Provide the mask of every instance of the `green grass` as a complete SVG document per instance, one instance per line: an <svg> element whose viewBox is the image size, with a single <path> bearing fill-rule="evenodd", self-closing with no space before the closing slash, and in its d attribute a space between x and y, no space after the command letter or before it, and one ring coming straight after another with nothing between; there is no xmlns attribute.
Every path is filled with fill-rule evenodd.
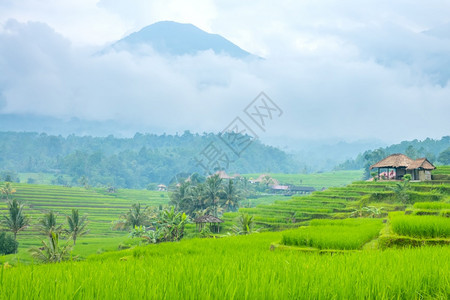
<svg viewBox="0 0 450 300"><path fill-rule="evenodd" d="M450 175L450 165L446 165L444 166L439 166L434 170L432 172L433 175Z"/></svg>
<svg viewBox="0 0 450 300"><path fill-rule="evenodd" d="M108 194L102 189L86 189L78 187L71 187L14 183L13 187L18 191L12 196L25 203L25 213L31 217L31 226L18 234L19 248L18 258L29 262L30 258L27 249L33 246L39 246L43 238L39 233L36 225L45 211L52 210L59 215L57 219L58 223L66 224L65 216L74 208L79 209L80 214L87 214L89 222L88 227L90 231L88 235L81 237L74 250L83 257L96 253L101 248L111 248L110 243L114 240L116 250L121 240L127 237L127 232L111 230L111 222L117 219L126 212L133 203L140 202L144 205L151 206L166 205L169 200L167 193L147 190L120 190L113 194ZM0 201L0 215L6 214L6 202ZM105 247L102 247L102 239L104 239ZM0 257L1 262L6 258ZM89 246L82 245L89 242Z"/></svg>
<svg viewBox="0 0 450 300"><path fill-rule="evenodd" d="M0 299L169 299L447 299L450 292L449 278L450 260L449 248L440 247L381 251L367 251L337 255L306 253L295 251L269 251L270 242L280 238L281 233L261 233L248 236L232 237L220 239L195 239L136 248L132 250L105 254L80 262L71 262L52 265L24 265L0 270Z"/></svg>
<svg viewBox="0 0 450 300"><path fill-rule="evenodd" d="M420 238L450 238L450 223L449 219L444 217L438 216L427 216L429 215L422 216L406 215L396 214L390 216L390 221L392 229L396 234L415 237Z"/></svg>
<svg viewBox="0 0 450 300"><path fill-rule="evenodd" d="M242 175L248 178L256 179L262 174L268 174L273 178L277 180L282 184L291 184L301 186L311 186L319 190L325 188L340 186L344 186L354 181L362 179L363 174L363 170L350 170L346 171L339 171L319 173L303 174L291 174L269 173L255 173Z"/></svg>
<svg viewBox="0 0 450 300"><path fill-rule="evenodd" d="M414 204L414 208L417 209L429 209L433 210L450 209L450 203L440 202L418 202Z"/></svg>
<svg viewBox="0 0 450 300"><path fill-rule="evenodd" d="M309 227L301 227L297 229L284 232L282 236L282 244L286 245L310 247L321 249L332 249L353 250L360 249L363 245L376 237L379 233L383 225L381 219L346 219L344 220L313 220Z"/></svg>

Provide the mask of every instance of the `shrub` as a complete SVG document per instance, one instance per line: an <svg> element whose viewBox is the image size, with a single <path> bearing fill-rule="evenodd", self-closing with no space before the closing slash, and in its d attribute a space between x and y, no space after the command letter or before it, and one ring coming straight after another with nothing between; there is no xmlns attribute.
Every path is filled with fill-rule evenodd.
<svg viewBox="0 0 450 300"><path fill-rule="evenodd" d="M0 235L0 254L2 255L11 254L17 252L18 246L19 244L14 238L11 234L6 234L5 232L1 232Z"/></svg>

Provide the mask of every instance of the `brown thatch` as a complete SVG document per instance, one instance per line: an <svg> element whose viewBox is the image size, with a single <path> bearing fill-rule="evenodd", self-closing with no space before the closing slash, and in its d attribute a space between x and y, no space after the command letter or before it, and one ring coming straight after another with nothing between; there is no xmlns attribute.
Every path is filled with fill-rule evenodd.
<svg viewBox="0 0 450 300"><path fill-rule="evenodd" d="M407 168L407 170L421 169L428 170L433 170L436 168L432 163L427 160L427 158L421 158L414 160Z"/></svg>
<svg viewBox="0 0 450 300"><path fill-rule="evenodd" d="M194 220L195 223L223 223L224 221L216 217L209 215L206 215L199 217Z"/></svg>
<svg viewBox="0 0 450 300"><path fill-rule="evenodd" d="M414 160L410 159L407 155L396 153L398 154L393 154L383 159L370 167L370 169L377 168L396 168L403 167L407 168L413 161Z"/></svg>

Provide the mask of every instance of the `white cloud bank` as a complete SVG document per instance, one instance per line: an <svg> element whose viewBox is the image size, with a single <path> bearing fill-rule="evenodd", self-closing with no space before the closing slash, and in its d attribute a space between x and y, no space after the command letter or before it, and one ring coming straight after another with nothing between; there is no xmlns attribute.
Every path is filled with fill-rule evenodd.
<svg viewBox="0 0 450 300"><path fill-rule="evenodd" d="M269 2L254 6L246 2L197 4L198 10L189 9L175 0L164 7L161 1L138 1L134 4L120 5L112 1L79 1L77 5L49 1L47 5L37 6L38 1L29 0L0 3L0 114L31 114L100 121L113 120L130 124L140 131L181 132L185 129L201 132L222 130L262 89L284 109L284 115L269 126L267 137L284 136L292 138L333 138L356 139L378 138L386 141L441 136L450 133L450 30L444 31L450 19L443 11L450 9L446 1L436 1L428 5L391 4L387 2L369 1L363 8L346 1L325 1L319 5L314 1L282 2L275 6ZM246 50L265 56L265 60L246 62L205 52L196 56L164 57L145 48L146 55L138 56L123 52L112 52L105 55L93 55L105 44L143 26L164 19L193 23L204 29L222 34ZM423 30L443 26L439 36L422 33ZM433 18L424 17L426 12L433 13ZM66 20L77 20L71 26Z"/></svg>

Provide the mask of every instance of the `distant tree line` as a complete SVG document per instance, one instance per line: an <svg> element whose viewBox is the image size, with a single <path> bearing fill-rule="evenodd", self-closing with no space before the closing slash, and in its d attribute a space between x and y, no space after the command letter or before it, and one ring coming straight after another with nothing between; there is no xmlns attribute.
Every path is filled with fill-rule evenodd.
<svg viewBox="0 0 450 300"><path fill-rule="evenodd" d="M18 180L17 173L34 173L38 172L56 174L53 184L68 185L114 186L124 188L144 188L150 183L168 183L174 175L182 171L192 171L203 172L195 158L209 143L218 141L218 136L212 133L194 134L187 131L180 135L172 135L136 134L133 138L97 137L86 136L82 137L71 135L65 137L34 133L0 132L0 180L10 181L14 182ZM264 145L258 141L254 141L242 154L239 159L230 156L230 165L220 167L227 168L227 172L236 173L277 172L290 173L299 172L300 167L291 156L276 148ZM33 179L29 178L29 183L33 183Z"/></svg>
<svg viewBox="0 0 450 300"><path fill-rule="evenodd" d="M431 162L438 165L450 165L450 136L445 136L438 140L428 138L422 141L415 140L411 141L404 141L399 144L392 145L388 147L365 151L366 152L360 154L354 159L350 159L339 165L334 169L339 170L349 170L364 169L365 171L364 177L368 179L370 175L369 168L370 166L387 156L396 153L402 153L413 159L425 157Z"/></svg>

